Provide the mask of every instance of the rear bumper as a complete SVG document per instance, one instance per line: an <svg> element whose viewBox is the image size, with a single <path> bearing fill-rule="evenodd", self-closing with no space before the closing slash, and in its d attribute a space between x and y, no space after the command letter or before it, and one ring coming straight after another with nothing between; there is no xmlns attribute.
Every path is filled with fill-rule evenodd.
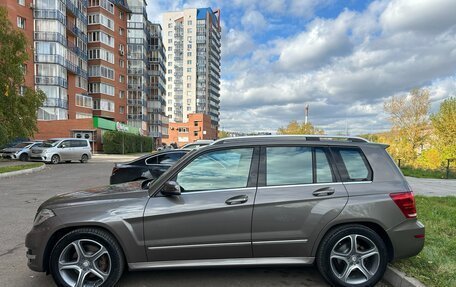
<svg viewBox="0 0 456 287"><path fill-rule="evenodd" d="M425 228L423 224L419 221L415 219L409 219L396 226L386 231L392 243L394 250L394 260L398 259L411 257L416 255L421 252L424 246L425 240L424 236L425 234Z"/></svg>

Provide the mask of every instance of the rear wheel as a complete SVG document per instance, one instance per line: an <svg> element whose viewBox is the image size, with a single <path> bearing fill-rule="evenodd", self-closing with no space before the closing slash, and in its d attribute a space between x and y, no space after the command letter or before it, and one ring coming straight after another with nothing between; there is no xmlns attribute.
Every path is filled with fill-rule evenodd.
<svg viewBox="0 0 456 287"><path fill-rule="evenodd" d="M114 286L121 276L124 268L124 262L121 249L116 240L108 233L102 230L91 228L82 228L70 232L61 238L55 246L51 253L50 264L50 270L54 279L58 286Z"/></svg>
<svg viewBox="0 0 456 287"><path fill-rule="evenodd" d="M29 159L28 154L24 153L20 155L19 160L22 161L28 161Z"/></svg>
<svg viewBox="0 0 456 287"><path fill-rule="evenodd" d="M80 162L83 163L87 163L88 161L88 157L85 153L84 155L82 155Z"/></svg>
<svg viewBox="0 0 456 287"><path fill-rule="evenodd" d="M51 158L51 163L54 164L58 164L60 161L60 157L57 155L53 155Z"/></svg>
<svg viewBox="0 0 456 287"><path fill-rule="evenodd" d="M322 241L317 254L317 267L325 279L330 283L336 286L360 286L373 286L382 278L387 266L387 249L381 237L374 231L362 225L345 225L330 231Z"/></svg>

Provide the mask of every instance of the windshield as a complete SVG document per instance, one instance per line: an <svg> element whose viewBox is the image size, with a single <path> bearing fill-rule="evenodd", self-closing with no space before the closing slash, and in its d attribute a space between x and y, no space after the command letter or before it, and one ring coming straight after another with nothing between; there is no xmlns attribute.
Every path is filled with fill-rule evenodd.
<svg viewBox="0 0 456 287"><path fill-rule="evenodd" d="M14 146L14 148L23 148L31 144L30 142L23 142L25 143L20 143Z"/></svg>
<svg viewBox="0 0 456 287"><path fill-rule="evenodd" d="M47 140L49 141L45 141L42 145L42 147L53 147L60 141L56 140Z"/></svg>

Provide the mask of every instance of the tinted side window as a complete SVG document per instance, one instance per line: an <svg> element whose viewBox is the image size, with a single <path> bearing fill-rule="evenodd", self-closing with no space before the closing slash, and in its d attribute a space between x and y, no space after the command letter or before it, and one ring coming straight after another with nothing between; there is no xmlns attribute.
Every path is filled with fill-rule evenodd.
<svg viewBox="0 0 456 287"><path fill-rule="evenodd" d="M195 159L177 174L177 183L183 188L183 192L224 189L237 188L243 188L247 187L250 169L253 153L253 148L241 148L235 149L207 152L201 155Z"/></svg>
<svg viewBox="0 0 456 287"><path fill-rule="evenodd" d="M58 147L62 148L64 147L66 148L71 147L71 142L67 140L66 141L62 141L59 145Z"/></svg>
<svg viewBox="0 0 456 287"><path fill-rule="evenodd" d="M330 163L327 152L325 152L325 150L321 148L315 148L315 161L316 169L315 167L316 175L316 182L319 183L327 183L335 181L333 175Z"/></svg>
<svg viewBox="0 0 456 287"><path fill-rule="evenodd" d="M181 158L184 154L185 153L176 152L158 156L157 159L157 163L160 164L173 164Z"/></svg>
<svg viewBox="0 0 456 287"><path fill-rule="evenodd" d="M268 147L266 150L266 185L270 186L279 185L306 184L313 183L312 160L312 147Z"/></svg>
<svg viewBox="0 0 456 287"><path fill-rule="evenodd" d="M360 149L356 148L337 148L333 150L335 150L338 155L340 162L341 160L342 165L339 163L338 165L341 170L342 176L344 181L368 181L372 180L372 172L370 168L364 155Z"/></svg>

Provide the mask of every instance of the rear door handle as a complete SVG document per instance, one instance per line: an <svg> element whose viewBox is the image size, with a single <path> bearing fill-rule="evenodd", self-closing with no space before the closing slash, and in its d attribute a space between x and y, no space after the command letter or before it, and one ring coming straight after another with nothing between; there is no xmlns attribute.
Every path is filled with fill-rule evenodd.
<svg viewBox="0 0 456 287"><path fill-rule="evenodd" d="M326 187L315 190L312 194L315 196L327 196L331 195L335 193L335 189L331 187Z"/></svg>
<svg viewBox="0 0 456 287"><path fill-rule="evenodd" d="M246 203L248 200L248 196L246 195L238 195L240 196L235 196L226 200L225 203L228 205L233 205Z"/></svg>

